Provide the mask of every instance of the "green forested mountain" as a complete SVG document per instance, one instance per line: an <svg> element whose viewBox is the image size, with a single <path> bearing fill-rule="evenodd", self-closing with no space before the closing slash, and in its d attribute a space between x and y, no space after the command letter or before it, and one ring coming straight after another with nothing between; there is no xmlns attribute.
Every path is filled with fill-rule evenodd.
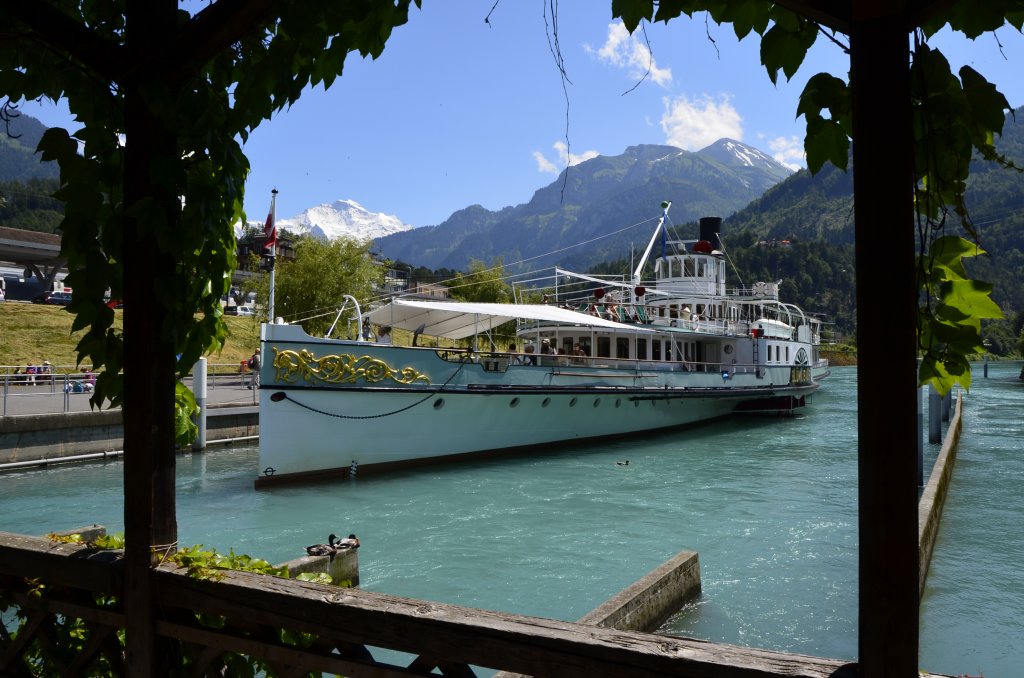
<svg viewBox="0 0 1024 678"><path fill-rule="evenodd" d="M490 261L500 256L507 264L529 259L531 267L559 264L580 269L621 255L650 237L662 200L673 200L672 217L677 224L711 215L728 216L789 174L789 170L758 150L726 138L696 153L669 146L645 145L630 147L620 156L599 156L567 169L556 181L537 191L528 203L494 212L475 206L462 210L438 226L415 229L382 238L378 243L385 257L427 267L465 270L471 260Z"/></svg>
<svg viewBox="0 0 1024 678"><path fill-rule="evenodd" d="M58 180L34 178L25 182L11 181L0 182L0 226L55 234L63 216L63 203L51 197L58 187Z"/></svg>
<svg viewBox="0 0 1024 678"><path fill-rule="evenodd" d="M46 128L41 122L30 116L19 114L15 115L9 114L9 122L0 122L0 182L15 181L23 182L33 178L47 178L56 179L59 171L55 163L41 161L40 156L35 153L36 147Z"/></svg>
<svg viewBox="0 0 1024 678"><path fill-rule="evenodd" d="M63 205L50 197L57 188L58 169L54 163L41 161L35 149L45 129L39 121L27 115L15 115L5 124L0 121L0 226L53 233L62 218Z"/></svg>
<svg viewBox="0 0 1024 678"><path fill-rule="evenodd" d="M723 226L730 251L741 269L748 263L761 267L762 275L772 271L783 280L784 295L807 309L820 310L834 317L841 332L853 331L853 278L841 274L852 269L854 236L853 221L852 175L828 165L815 177L802 169L726 220ZM994 284L993 297L1009 316L1024 311L1024 174L1000 168L991 163L976 161L972 166L965 199L981 246L989 255L966 262L971 275ZM1014 116L1008 116L997 147L1001 153L1024 167L1024 109L1019 109ZM890 224L877 224L876 241L884 248ZM946 233L966 235L952 214L946 226ZM758 247L758 241L792 240L794 246ZM850 294L828 289L837 281L845 285Z"/></svg>

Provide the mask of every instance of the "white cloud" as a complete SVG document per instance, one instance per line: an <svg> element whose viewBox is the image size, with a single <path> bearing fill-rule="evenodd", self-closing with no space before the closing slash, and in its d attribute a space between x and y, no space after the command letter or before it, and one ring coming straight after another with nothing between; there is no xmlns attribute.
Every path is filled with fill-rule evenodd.
<svg viewBox="0 0 1024 678"><path fill-rule="evenodd" d="M667 87L672 81L672 72L670 68L659 68L646 44L635 36L630 34L620 20L609 24L606 42L597 50L585 45L586 51L597 55L599 60L620 68L627 69L631 78L638 80L646 76L662 87Z"/></svg>
<svg viewBox="0 0 1024 678"><path fill-rule="evenodd" d="M558 174L560 167L576 165L580 163L598 156L599 152L595 150L590 150L580 154L569 153L567 144L562 141L557 141L552 146L556 151L558 158L557 163L550 161L541 151L534 151L533 155L538 165L538 171L547 173Z"/></svg>
<svg viewBox="0 0 1024 678"><path fill-rule="evenodd" d="M539 151L534 151L533 155L538 165L538 171L545 173L558 174L558 168Z"/></svg>
<svg viewBox="0 0 1024 678"><path fill-rule="evenodd" d="M768 141L768 146L775 160L795 171L800 169L805 166L805 157L803 143L795 136L788 137L778 137Z"/></svg>
<svg viewBox="0 0 1024 678"><path fill-rule="evenodd" d="M722 138L730 138L742 142L742 119L738 112L732 105L728 96L722 95L717 102L705 94L701 99L691 100L684 96L673 99L664 99L665 109L661 119L661 125L666 137L666 143L688 150L698 150Z"/></svg>

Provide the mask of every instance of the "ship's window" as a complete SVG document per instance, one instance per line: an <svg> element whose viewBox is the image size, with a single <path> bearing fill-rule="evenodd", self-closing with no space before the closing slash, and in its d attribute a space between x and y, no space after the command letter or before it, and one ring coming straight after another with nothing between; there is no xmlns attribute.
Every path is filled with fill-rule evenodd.
<svg viewBox="0 0 1024 678"><path fill-rule="evenodd" d="M510 407L512 408L516 408L521 400L517 397L513 398L510 402Z"/></svg>
<svg viewBox="0 0 1024 678"><path fill-rule="evenodd" d="M651 345L652 351L651 359L657 361L661 361L661 340L656 339L653 340Z"/></svg>
<svg viewBox="0 0 1024 678"><path fill-rule="evenodd" d="M575 407L578 398L574 397L569 401L569 406L571 407Z"/></svg>
<svg viewBox="0 0 1024 678"><path fill-rule="evenodd" d="M694 263L693 259L689 258L685 258L684 260L683 277L694 277Z"/></svg>
<svg viewBox="0 0 1024 678"><path fill-rule="evenodd" d="M790 359L790 355L789 346L786 346L785 351L785 359L786 363L788 363Z"/></svg>
<svg viewBox="0 0 1024 678"><path fill-rule="evenodd" d="M678 307L675 303L670 305L669 318L679 318L678 311Z"/></svg>
<svg viewBox="0 0 1024 678"><path fill-rule="evenodd" d="M544 407L544 408L548 407L551 401L550 398L545 398L542 402L542 407Z"/></svg>
<svg viewBox="0 0 1024 678"><path fill-rule="evenodd" d="M611 344L610 337L604 336L599 336L597 339L597 356L603 358L607 358L611 357Z"/></svg>
<svg viewBox="0 0 1024 678"><path fill-rule="evenodd" d="M641 360L647 360L647 338L636 338L636 359Z"/></svg>
<svg viewBox="0 0 1024 678"><path fill-rule="evenodd" d="M629 343L628 338L622 337L616 337L616 357L620 359L627 359L630 357L629 352Z"/></svg>
<svg viewBox="0 0 1024 678"><path fill-rule="evenodd" d="M615 403L615 407L618 408L621 406L621 400L620 398L616 398Z"/></svg>
<svg viewBox="0 0 1024 678"><path fill-rule="evenodd" d="M601 399L596 397L593 403L593 407L598 407L601 401Z"/></svg>
<svg viewBox="0 0 1024 678"><path fill-rule="evenodd" d="M433 405L434 409L438 410L444 407L444 398L440 398L435 401Z"/></svg>

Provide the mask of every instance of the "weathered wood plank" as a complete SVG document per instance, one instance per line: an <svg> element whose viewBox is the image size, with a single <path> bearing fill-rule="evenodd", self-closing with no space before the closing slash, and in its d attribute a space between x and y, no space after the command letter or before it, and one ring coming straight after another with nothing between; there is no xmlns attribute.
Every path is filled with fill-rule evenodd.
<svg viewBox="0 0 1024 678"><path fill-rule="evenodd" d="M37 537L0 532L0 575L23 576L30 573L32 577L46 580L51 583L80 588L98 593L109 594L121 591L123 581L120 566L123 555L120 551L93 549L81 544L65 544L52 541L44 537Z"/></svg>
<svg viewBox="0 0 1024 678"><path fill-rule="evenodd" d="M351 662L336 655L324 655L297 648L261 641L219 630L158 621L156 630L160 635L179 639L188 642L261 658L273 665L299 669L304 673L311 671L327 671L352 678L407 678L424 674L379 664L371 666Z"/></svg>
<svg viewBox="0 0 1024 678"><path fill-rule="evenodd" d="M422 601L384 594L227 570L206 581L188 577L184 570L167 564L152 572L160 637L181 639L214 654L227 649L260 658L275 666L340 673L354 678L424 676L423 672L375 661L368 648L386 648L422 657L418 664L441 666L446 674L465 675L468 665L482 666L536 676L667 676L703 678L779 678L789 676L844 678L857 675L857 666L842 661L634 632ZM53 610L111 627L125 622L120 611L92 607L73 593L32 604L23 597L26 563L31 562L54 574L51 580L87 590L91 582L107 590L120 579L121 553L0 533L0 588L17 594L37 625ZM274 628L318 634L317 646L308 650L279 644ZM124 671L122 652L114 633L99 641L118 673ZM194 622L195 612L225 615L230 621L224 630L207 629ZM1 668L10 669L20 650L8 645ZM36 636L37 626L19 635L17 646Z"/></svg>
<svg viewBox="0 0 1024 678"><path fill-rule="evenodd" d="M180 573L164 569L159 572L160 605L179 605L230 616L241 614L274 620L282 627L342 637L352 642L438 657L454 662L504 669L537 676L702 676L710 678L749 678L755 676L854 676L855 668L841 661L653 635L421 601L354 589L346 589L231 571L217 582L191 579Z"/></svg>

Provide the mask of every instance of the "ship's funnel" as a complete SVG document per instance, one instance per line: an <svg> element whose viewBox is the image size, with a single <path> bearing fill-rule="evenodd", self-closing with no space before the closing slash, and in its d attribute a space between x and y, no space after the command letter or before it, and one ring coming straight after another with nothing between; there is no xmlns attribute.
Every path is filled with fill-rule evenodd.
<svg viewBox="0 0 1024 678"><path fill-rule="evenodd" d="M706 240L712 244L713 249L718 250L723 250L722 245L719 235L722 231L722 217L703 217L699 219L699 240Z"/></svg>

